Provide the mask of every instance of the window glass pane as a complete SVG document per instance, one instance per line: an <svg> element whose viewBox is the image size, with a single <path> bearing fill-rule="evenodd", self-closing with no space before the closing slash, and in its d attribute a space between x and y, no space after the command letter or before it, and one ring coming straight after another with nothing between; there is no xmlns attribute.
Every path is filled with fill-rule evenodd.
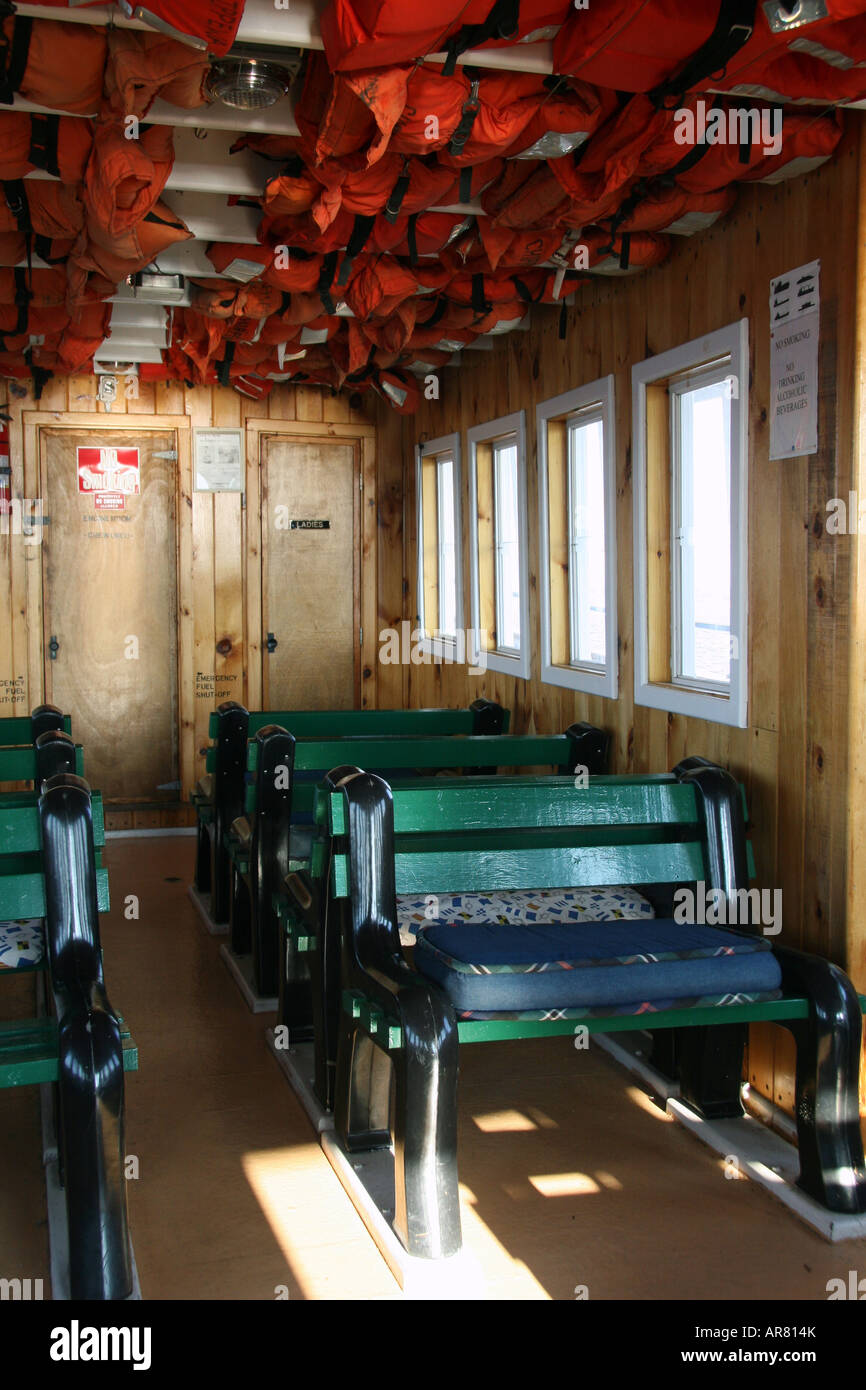
<svg viewBox="0 0 866 1390"><path fill-rule="evenodd" d="M731 396L725 380L682 391L679 396L678 422L679 426L678 531L678 590L680 627L676 674L687 680L730 684L731 612L731 531L730 526Z"/></svg>
<svg viewBox="0 0 866 1390"><path fill-rule="evenodd" d="M455 508L454 463L451 455L442 455L437 460L438 541L439 599L438 627L440 636L456 637L457 619L456 525Z"/></svg>
<svg viewBox="0 0 866 1390"><path fill-rule="evenodd" d="M604 665L606 658L606 587L603 424L601 419L571 424L569 431L569 570L572 663Z"/></svg>
<svg viewBox="0 0 866 1390"><path fill-rule="evenodd" d="M497 649L519 651L521 639L518 507L518 455L516 442L498 442L494 447L495 539L496 553L496 599Z"/></svg>

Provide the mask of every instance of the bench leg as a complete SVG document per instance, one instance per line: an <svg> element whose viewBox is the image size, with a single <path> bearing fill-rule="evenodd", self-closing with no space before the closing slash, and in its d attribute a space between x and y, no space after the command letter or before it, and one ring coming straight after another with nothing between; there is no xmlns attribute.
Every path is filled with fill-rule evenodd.
<svg viewBox="0 0 866 1390"><path fill-rule="evenodd" d="M395 1159L395 1230L410 1255L431 1259L445 1258L459 1252L462 1241L458 1191L457 1132L458 1029L444 1029L434 1046L424 1035L426 1028L414 1029L404 1013L403 1046L392 1054L395 1071L394 1147Z"/></svg>
<svg viewBox="0 0 866 1390"><path fill-rule="evenodd" d="M58 1136L62 1155L69 1233L70 1295L73 1300L122 1300L132 1292L132 1270L128 1236L126 1182L124 1167L124 1084L119 1031L115 1020L100 1011L88 1011L86 1004L70 1022L61 1026L60 1041L59 1124Z"/></svg>
<svg viewBox="0 0 866 1390"><path fill-rule="evenodd" d="M206 827L199 822L197 830L197 840L195 874L194 880L195 886L199 893L206 894L210 892L211 886L211 857L210 836Z"/></svg>
<svg viewBox="0 0 866 1390"><path fill-rule="evenodd" d="M233 866L231 872L231 888L229 914L231 951L236 955L245 955L251 952L251 908L249 888L245 880Z"/></svg>
<svg viewBox="0 0 866 1390"><path fill-rule="evenodd" d="M830 1211L853 1214L866 1212L866 1167L859 1118L858 1086L862 1021L858 996L846 974L825 959L777 946L774 951L782 966L784 987L808 996L811 1006L809 1019L784 1021L796 1041L796 1113L800 1162L799 1187Z"/></svg>
<svg viewBox="0 0 866 1390"><path fill-rule="evenodd" d="M687 1027L675 1030L677 1035L675 1043L681 1089L681 1098L708 1120L740 1117L743 1113L740 1095L744 1051L747 1037L747 1027L740 1024L721 1024L707 1027Z"/></svg>
<svg viewBox="0 0 866 1390"><path fill-rule="evenodd" d="M348 1152L388 1147L390 1143L389 1110L391 1068L389 1056L373 1042L368 1033L344 1013L341 1018L335 1101L335 1126Z"/></svg>
<svg viewBox="0 0 866 1390"><path fill-rule="evenodd" d="M216 925L228 922L230 914L231 884L230 863L229 856L219 842L221 830L214 826L209 834L211 858L210 872L211 918Z"/></svg>

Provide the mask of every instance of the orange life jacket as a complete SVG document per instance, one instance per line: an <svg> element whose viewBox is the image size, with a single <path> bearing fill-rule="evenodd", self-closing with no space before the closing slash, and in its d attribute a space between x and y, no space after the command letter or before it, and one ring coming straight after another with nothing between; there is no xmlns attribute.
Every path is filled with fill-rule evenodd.
<svg viewBox="0 0 866 1390"><path fill-rule="evenodd" d="M210 317L226 319L236 317L263 318L274 312L280 307L281 299L280 291L258 279L244 285L225 280L196 278L191 281L192 306L200 313Z"/></svg>
<svg viewBox="0 0 866 1390"><path fill-rule="evenodd" d="M110 29L109 33L105 85L104 107L115 115L143 117L157 97L184 108L195 108L205 104L207 100L203 84L210 68L207 58L184 44L163 35L141 31Z"/></svg>
<svg viewBox="0 0 866 1390"><path fill-rule="evenodd" d="M80 243L70 260L84 270L93 272L116 285L130 274L145 268L167 247L177 242L190 239L192 235L183 220L164 204L158 203L137 223L122 235L112 236L92 217L88 217L86 230L80 239Z"/></svg>
<svg viewBox="0 0 866 1390"><path fill-rule="evenodd" d="M84 226L85 212L84 206L78 195L78 188L50 181L17 179L4 181L0 186L0 232L18 231L34 238L62 239L76 236Z"/></svg>
<svg viewBox="0 0 866 1390"><path fill-rule="evenodd" d="M126 139L124 123L115 120L97 122L94 128L93 149L84 180L84 198L90 221L111 238L119 237L134 228L159 200L174 161L173 132L171 127L151 125L141 128L137 140Z"/></svg>
<svg viewBox="0 0 866 1390"><path fill-rule="evenodd" d="M7 305L21 304L38 308L56 308L65 305L67 288L65 269L34 269L30 272L20 267L13 269L0 269L0 304Z"/></svg>
<svg viewBox="0 0 866 1390"><path fill-rule="evenodd" d="M361 153L362 163L373 164L385 151L395 123L405 107L408 69L390 67L357 76L333 75L324 54L310 50L307 55L301 91L293 111L300 134L299 149L310 168Z"/></svg>
<svg viewBox="0 0 866 1390"><path fill-rule="evenodd" d="M591 5L571 12L554 43L554 70L622 91L654 92L657 100L671 101L686 91L714 89L773 99L822 101L851 100L866 96L866 73L858 66L866 43L865 0L823 0L812 20L800 5L774 6L772 27L767 7L749 0L724 0L710 5L684 5L678 0L593 0Z"/></svg>
<svg viewBox="0 0 866 1390"><path fill-rule="evenodd" d="M10 105L15 93L37 105L81 115L91 115L98 111L102 96L107 51L105 30L94 26L15 16L4 18L0 32L0 101Z"/></svg>
<svg viewBox="0 0 866 1390"><path fill-rule="evenodd" d="M572 5L563 0L478 0L438 0L427 15L403 0L330 0L319 19L328 64L334 71L410 62L423 55L446 50L450 63L469 49L514 42L531 42L551 38L569 14Z"/></svg>
<svg viewBox="0 0 866 1390"><path fill-rule="evenodd" d="M93 128L90 121L73 117L11 111L0 112L0 179L19 179L35 169L41 169L66 183L74 184L82 180L92 146Z"/></svg>
<svg viewBox="0 0 866 1390"><path fill-rule="evenodd" d="M39 246L35 248L31 242L28 246L28 238L25 234L17 232L0 232L0 266L6 267L19 265L35 253L46 264L63 264L75 246L75 239L55 240L48 238L39 238Z"/></svg>
<svg viewBox="0 0 866 1390"><path fill-rule="evenodd" d="M679 235L690 235L705 230L733 207L737 198L736 186L732 185L716 191L704 193L687 191L677 186L651 185L647 188L636 185L611 221L611 225L620 233L643 231L656 231Z"/></svg>
<svg viewBox="0 0 866 1390"><path fill-rule="evenodd" d="M187 40L191 38L201 41L195 45L221 57L229 52L235 40L245 7L245 0L146 0L143 5L136 4L134 8L135 15L160 30L166 30ZM132 8L130 0L122 8Z"/></svg>
<svg viewBox="0 0 866 1390"><path fill-rule="evenodd" d="M394 127L388 150L421 155L440 149L443 159L458 167L530 147L546 133L570 128L574 148L585 141L610 112L612 103L586 84L559 90L558 79L517 72L493 72L463 68L448 77L438 67L425 65L412 70L407 81L406 104Z"/></svg>
<svg viewBox="0 0 866 1390"><path fill-rule="evenodd" d="M663 174L674 178L680 188L694 192L710 192L739 181L776 181L799 174L826 161L836 149L843 132L842 112L815 114L798 111L782 114L759 103L739 106L733 98L689 97L681 111L694 112L695 120L687 127L677 112L664 112L664 129L641 153L635 170L643 179ZM695 134L696 143L683 143L677 136ZM727 138L721 143L712 143L714 133L721 133ZM636 97L632 101L644 107L648 98ZM705 139L701 140L702 120L706 120ZM742 143L732 142L731 135L741 135ZM781 145L778 153L770 152L777 141Z"/></svg>

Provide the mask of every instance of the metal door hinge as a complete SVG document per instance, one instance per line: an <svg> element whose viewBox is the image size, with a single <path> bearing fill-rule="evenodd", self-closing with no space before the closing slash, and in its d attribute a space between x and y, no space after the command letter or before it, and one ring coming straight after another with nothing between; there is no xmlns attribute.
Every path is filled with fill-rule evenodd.
<svg viewBox="0 0 866 1390"><path fill-rule="evenodd" d="M363 626L359 630L359 646L363 646Z"/></svg>
<svg viewBox="0 0 866 1390"><path fill-rule="evenodd" d="M178 450L166 450L155 452L150 456L155 459L162 459L172 461L178 461Z"/></svg>

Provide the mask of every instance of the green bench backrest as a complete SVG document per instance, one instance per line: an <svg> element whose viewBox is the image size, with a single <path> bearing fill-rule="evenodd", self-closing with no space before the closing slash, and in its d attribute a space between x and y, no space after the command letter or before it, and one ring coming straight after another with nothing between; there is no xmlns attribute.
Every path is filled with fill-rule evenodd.
<svg viewBox="0 0 866 1390"><path fill-rule="evenodd" d="M446 734L470 733L474 725L474 713L468 709L397 709L286 711L250 712L248 728L250 738L270 723L289 729L297 738L336 737L341 735L368 734L398 735L419 732ZM218 715L211 713L208 733L212 739L218 735ZM510 712L505 710L506 726Z"/></svg>
<svg viewBox="0 0 866 1390"><path fill-rule="evenodd" d="M34 781L36 777L36 749L32 746L0 747L0 782ZM81 745L76 745L75 754L75 769L76 775L83 777L83 749Z"/></svg>
<svg viewBox="0 0 866 1390"><path fill-rule="evenodd" d="M0 717L0 747L27 744L32 743L32 737L31 716ZM65 715L63 719L63 731L71 735L71 716Z"/></svg>
<svg viewBox="0 0 866 1390"><path fill-rule="evenodd" d="M488 778L436 782L429 787L393 788L396 890L398 894L465 892L482 890L604 886L697 881L707 876L695 789L670 777L644 778L596 777L586 787L576 786L572 777L502 779L494 786ZM319 791L326 800L328 825L333 836L346 835L345 802L341 792ZM338 898L348 896L349 874L348 854L337 852L332 865L332 890ZM467 833L488 832L494 841L487 850L465 844ZM502 847L518 831L517 848ZM749 845L749 874L754 877L754 862Z"/></svg>
<svg viewBox="0 0 866 1390"><path fill-rule="evenodd" d="M0 798L0 921L45 916L45 900L44 879L40 865L41 844L40 815L37 804L24 805ZM91 799L94 847L98 852L105 844L103 804L101 794L95 793ZM98 911L104 912L109 910L108 876L106 868L96 867Z"/></svg>
<svg viewBox="0 0 866 1390"><path fill-rule="evenodd" d="M379 738L363 737L301 741L295 746L294 772L324 772L345 763L368 770L428 768L566 766L573 749L572 741L565 735L544 736L528 735L471 735L463 737L448 736ZM301 783L293 787L293 812L308 810L315 802L314 785ZM249 772L256 772L259 745L253 740L248 743L247 764ZM256 788L248 782L245 797L245 810L248 815L256 812Z"/></svg>

